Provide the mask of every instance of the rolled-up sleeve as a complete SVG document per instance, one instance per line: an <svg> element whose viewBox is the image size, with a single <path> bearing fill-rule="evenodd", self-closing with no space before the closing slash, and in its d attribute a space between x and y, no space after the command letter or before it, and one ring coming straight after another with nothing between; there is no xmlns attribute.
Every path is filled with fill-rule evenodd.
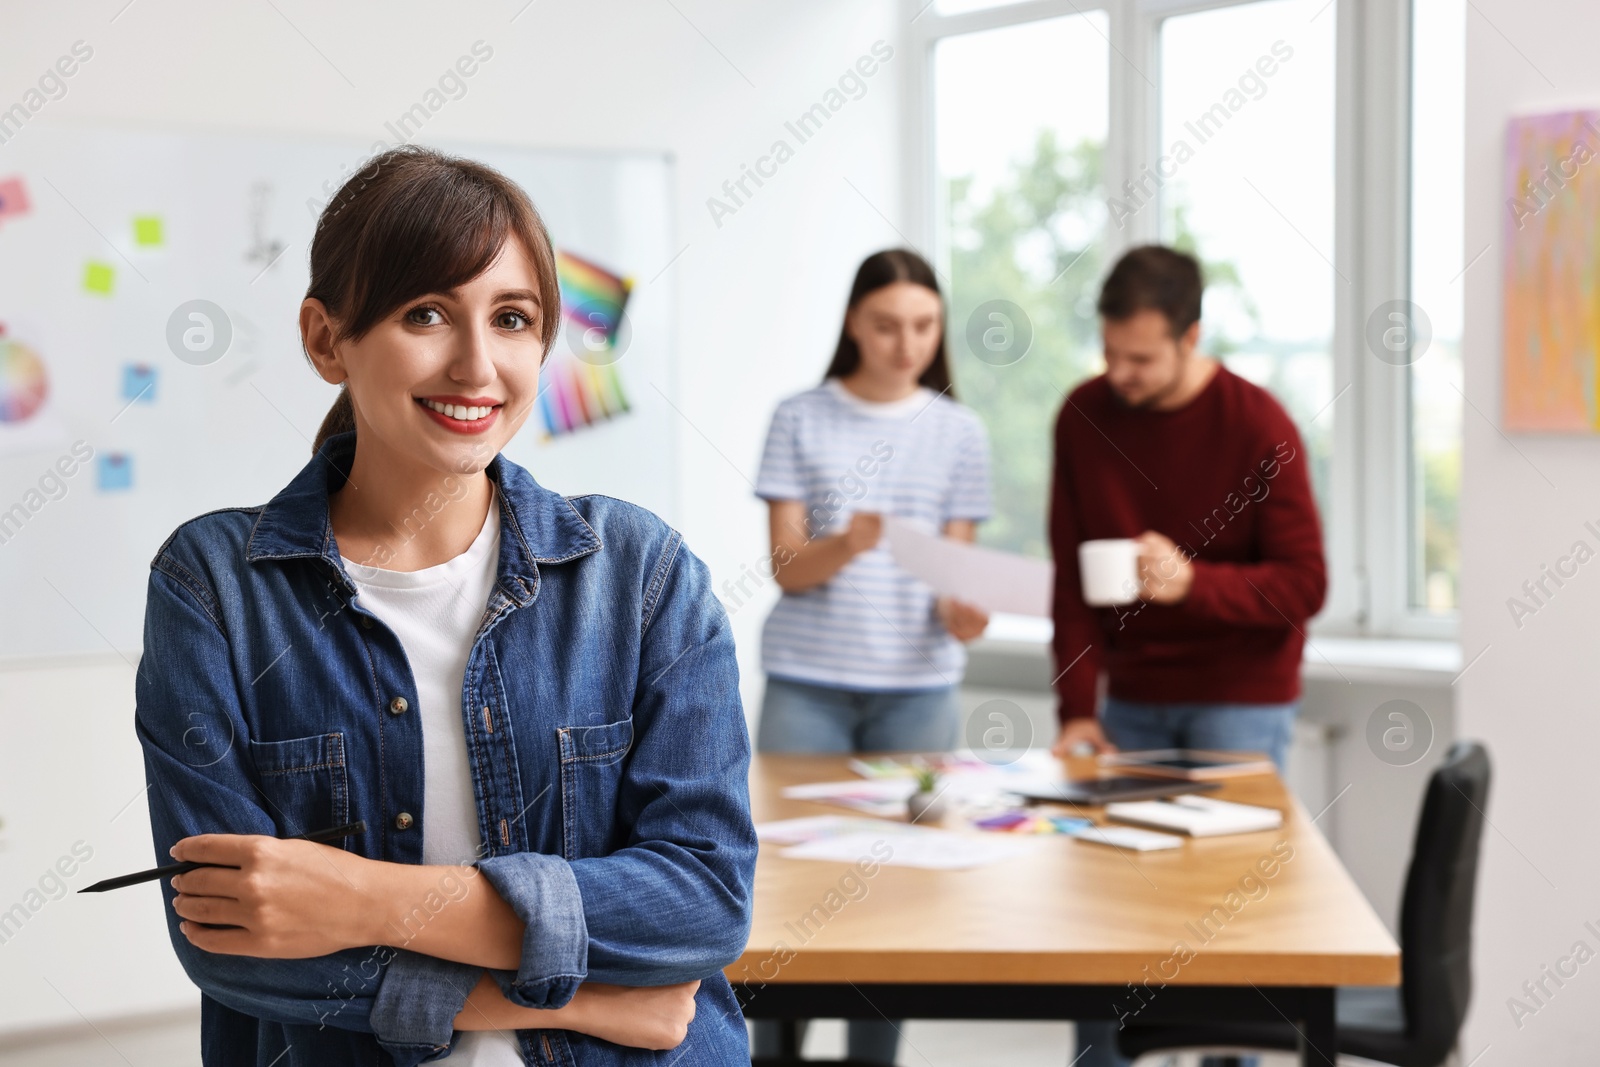
<svg viewBox="0 0 1600 1067"><path fill-rule="evenodd" d="M708 570L673 530L649 577L633 709L632 742L618 789L616 811L630 813L623 846L606 855L570 860L528 852L482 859L475 864L528 926L518 970L492 971L508 1001L527 1007L561 1007L584 980L634 986L666 985L711 977L738 958L749 937L756 845L748 799L749 738L740 695L734 642L726 613L713 591Z"/></svg>
<svg viewBox="0 0 1600 1067"><path fill-rule="evenodd" d="M587 969L588 940L583 901L572 867L559 857L538 853L525 852L478 859L474 864L526 925L518 969L488 969L507 1000L527 1008L552 1009L566 1005L584 979Z"/></svg>
<svg viewBox="0 0 1600 1067"><path fill-rule="evenodd" d="M632 813L626 845L609 856L576 859L571 865L583 902L588 938L588 978L624 985L660 985L706 978L736 960L745 948L751 923L751 896L757 846L749 808L748 783L750 744L740 694L735 646L727 614L715 595L708 567L673 532L650 583L660 593L646 604L634 705L633 744L621 782L617 810Z"/></svg>
<svg viewBox="0 0 1600 1067"><path fill-rule="evenodd" d="M137 669L135 730L143 751L152 835L158 866L171 863L170 848L180 839L203 833L277 835L273 818L257 801L258 790L246 756L247 736L228 644L211 591L181 562L163 555L153 566L147 593L143 652ZM253 1017L287 1025L330 1026L373 1035L401 1067L447 1057L457 1037L452 1025L483 969L384 946L354 948L314 958L271 959L212 953L198 948L181 932L170 877L159 880L170 939L181 965L195 985L217 1002Z"/></svg>
<svg viewBox="0 0 1600 1067"><path fill-rule="evenodd" d="M415 1064L445 1057L459 1039L460 1032L454 1030L454 1021L477 982L483 968L400 949L392 949L394 957L387 966L373 998L369 1020L378 1043L389 1052L397 1064Z"/></svg>

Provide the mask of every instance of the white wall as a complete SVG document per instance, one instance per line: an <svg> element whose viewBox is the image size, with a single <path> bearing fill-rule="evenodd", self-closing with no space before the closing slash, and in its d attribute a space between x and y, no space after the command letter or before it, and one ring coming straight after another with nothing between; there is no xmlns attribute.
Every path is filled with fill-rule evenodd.
<svg viewBox="0 0 1600 1067"><path fill-rule="evenodd" d="M1486 742L1495 769L1479 891L1474 1002L1464 1053L1468 1062L1488 1045L1482 1064L1589 1064L1597 1062L1600 962L1588 962L1537 1010L1515 1024L1507 1001L1581 941L1600 952L1600 938L1583 926L1590 920L1600 929L1600 853L1594 846L1597 800L1594 758L1600 747L1600 718L1596 707L1600 638L1600 572L1586 568L1518 630L1506 602L1582 536L1584 521L1600 519L1600 439L1501 435L1500 257L1506 193L1501 186L1504 128L1510 115L1600 104L1600 67L1594 62L1594 43L1600 36L1600 10L1589 0L1473 0L1467 15L1465 170L1465 256L1487 252L1465 272L1465 445L1461 539L1463 547L1463 653L1466 661L1483 654L1459 682L1459 734Z"/></svg>
<svg viewBox="0 0 1600 1067"><path fill-rule="evenodd" d="M670 151L677 162L676 223L682 254L669 268L678 290L677 451L683 462L676 524L721 581L765 555L765 512L750 492L768 417L777 399L821 379L854 269L865 254L901 241L883 216L899 221L903 13L895 0L828 0L760 5L723 0L512 0L470 5L282 0L267 4L103 0L87 5L0 3L0 107L9 107L75 40L88 40L95 54L33 121L113 122L165 128L349 134L371 141L480 37L496 49L463 96L432 117L423 136L556 147L643 148ZM79 836L94 843L95 857L71 886L148 864L148 825L141 803L109 823L143 781L132 729L132 667L113 657L86 670L53 667L14 674L0 684L0 857L0 907L9 906ZM93 1018L198 999L171 956L152 909L100 897L51 901L0 954L0 1029ZM783 123L809 108L880 38L896 55L736 213L715 223L705 201L785 134ZM734 611L748 703L760 696L756 638L772 594ZM298 446L287 459L285 480L303 461ZM116 924L82 917L119 915ZM296 350L274 356L302 362Z"/></svg>

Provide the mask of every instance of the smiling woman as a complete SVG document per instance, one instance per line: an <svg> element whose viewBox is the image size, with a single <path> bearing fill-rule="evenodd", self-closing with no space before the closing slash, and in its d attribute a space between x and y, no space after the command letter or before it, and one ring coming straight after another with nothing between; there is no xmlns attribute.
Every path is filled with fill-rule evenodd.
<svg viewBox="0 0 1600 1067"><path fill-rule="evenodd" d="M478 331L449 330L452 315L460 316L470 295L497 306L484 331L493 333L493 349L515 354L516 376L501 387L526 386L522 405L512 404L512 424L502 428L502 444L525 420L536 392L538 371L559 327L559 294L553 250L541 219L520 188L492 169L462 159L446 174L437 174L437 155L421 149L399 149L376 158L363 176L361 191L347 210L322 217L313 240L311 280L300 318L308 358L326 381L346 383L318 432L314 452L331 434L358 429L351 394L351 368L339 348L347 345L355 367L364 366L363 351L386 347L391 337L416 338L415 352L433 352L465 338L480 339ZM457 431L468 406L502 408L509 397L419 389L410 395L415 406L445 417L433 421ZM372 236L380 218L432 210L438 225L396 234L399 256L379 258L383 251ZM488 429L496 420L480 412L468 424L474 432ZM515 282L530 277L537 280L533 288ZM484 464L494 452L477 450ZM421 263L428 263L426 279L419 277ZM432 182L414 180L432 171Z"/></svg>
<svg viewBox="0 0 1600 1067"><path fill-rule="evenodd" d="M207 864L163 885L173 946L201 991L204 1063L301 1065L441 1059L483 1067L554 1062L621 1067L690 1041L696 1064L749 1063L740 1008L722 971L746 946L756 845L745 782L750 755L731 631L704 564L657 515L611 497L557 495L500 453L527 418L558 322L559 296L551 238L523 190L491 168L429 150L408 147L380 155L319 218L299 325L306 354L319 376L342 387L303 470L265 506L214 511L179 526L153 560L136 697L157 855ZM343 847L282 838L358 818L373 829ZM239 738L221 756L194 738Z"/></svg>

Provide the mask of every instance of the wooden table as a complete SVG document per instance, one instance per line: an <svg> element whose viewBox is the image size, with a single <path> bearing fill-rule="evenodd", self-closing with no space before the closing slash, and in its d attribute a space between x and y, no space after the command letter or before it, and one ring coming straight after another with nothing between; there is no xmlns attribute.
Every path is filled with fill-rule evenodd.
<svg viewBox="0 0 1600 1067"><path fill-rule="evenodd" d="M1281 808L1286 816L1281 830L1186 841L1181 849L1140 854L1052 835L1036 838L1027 854L973 870L939 871L882 865L869 853L863 865L780 858L764 843L757 863L752 934L743 957L726 970L748 1018L1124 1019L1128 1021L1289 1020L1301 1034L1301 1063L1329 1067L1334 1063L1334 989L1346 985L1398 985L1399 948L1300 804L1273 774L1227 780L1216 797ZM852 778L843 755L755 755L750 784L755 822L846 811L818 803L780 798L785 785ZM1071 760L1069 777L1093 777L1092 760ZM977 834L952 814L945 826ZM1104 822L1101 808L1075 812Z"/></svg>

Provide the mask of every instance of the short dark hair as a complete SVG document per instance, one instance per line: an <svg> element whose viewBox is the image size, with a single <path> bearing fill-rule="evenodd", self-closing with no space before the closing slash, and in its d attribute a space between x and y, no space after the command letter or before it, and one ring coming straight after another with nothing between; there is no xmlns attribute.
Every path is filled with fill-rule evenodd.
<svg viewBox="0 0 1600 1067"><path fill-rule="evenodd" d="M1119 259L1105 280L1097 305L1097 312L1106 319L1118 321L1124 320L1143 310L1157 310L1167 318L1172 336L1178 338L1200 319L1203 285L1200 264L1194 256L1167 246L1152 244L1132 248Z"/></svg>
<svg viewBox="0 0 1600 1067"><path fill-rule="evenodd" d="M554 246L541 216L520 186L487 165L418 145L404 144L373 156L362 170L352 174L319 215L309 251L310 277L306 297L320 299L335 322L337 341L357 341L406 302L427 293L449 291L479 275L495 261L510 237L521 238L536 271L539 299L541 365L562 324ZM355 429L353 404L346 384L328 411L312 445L314 455L331 435Z"/></svg>

